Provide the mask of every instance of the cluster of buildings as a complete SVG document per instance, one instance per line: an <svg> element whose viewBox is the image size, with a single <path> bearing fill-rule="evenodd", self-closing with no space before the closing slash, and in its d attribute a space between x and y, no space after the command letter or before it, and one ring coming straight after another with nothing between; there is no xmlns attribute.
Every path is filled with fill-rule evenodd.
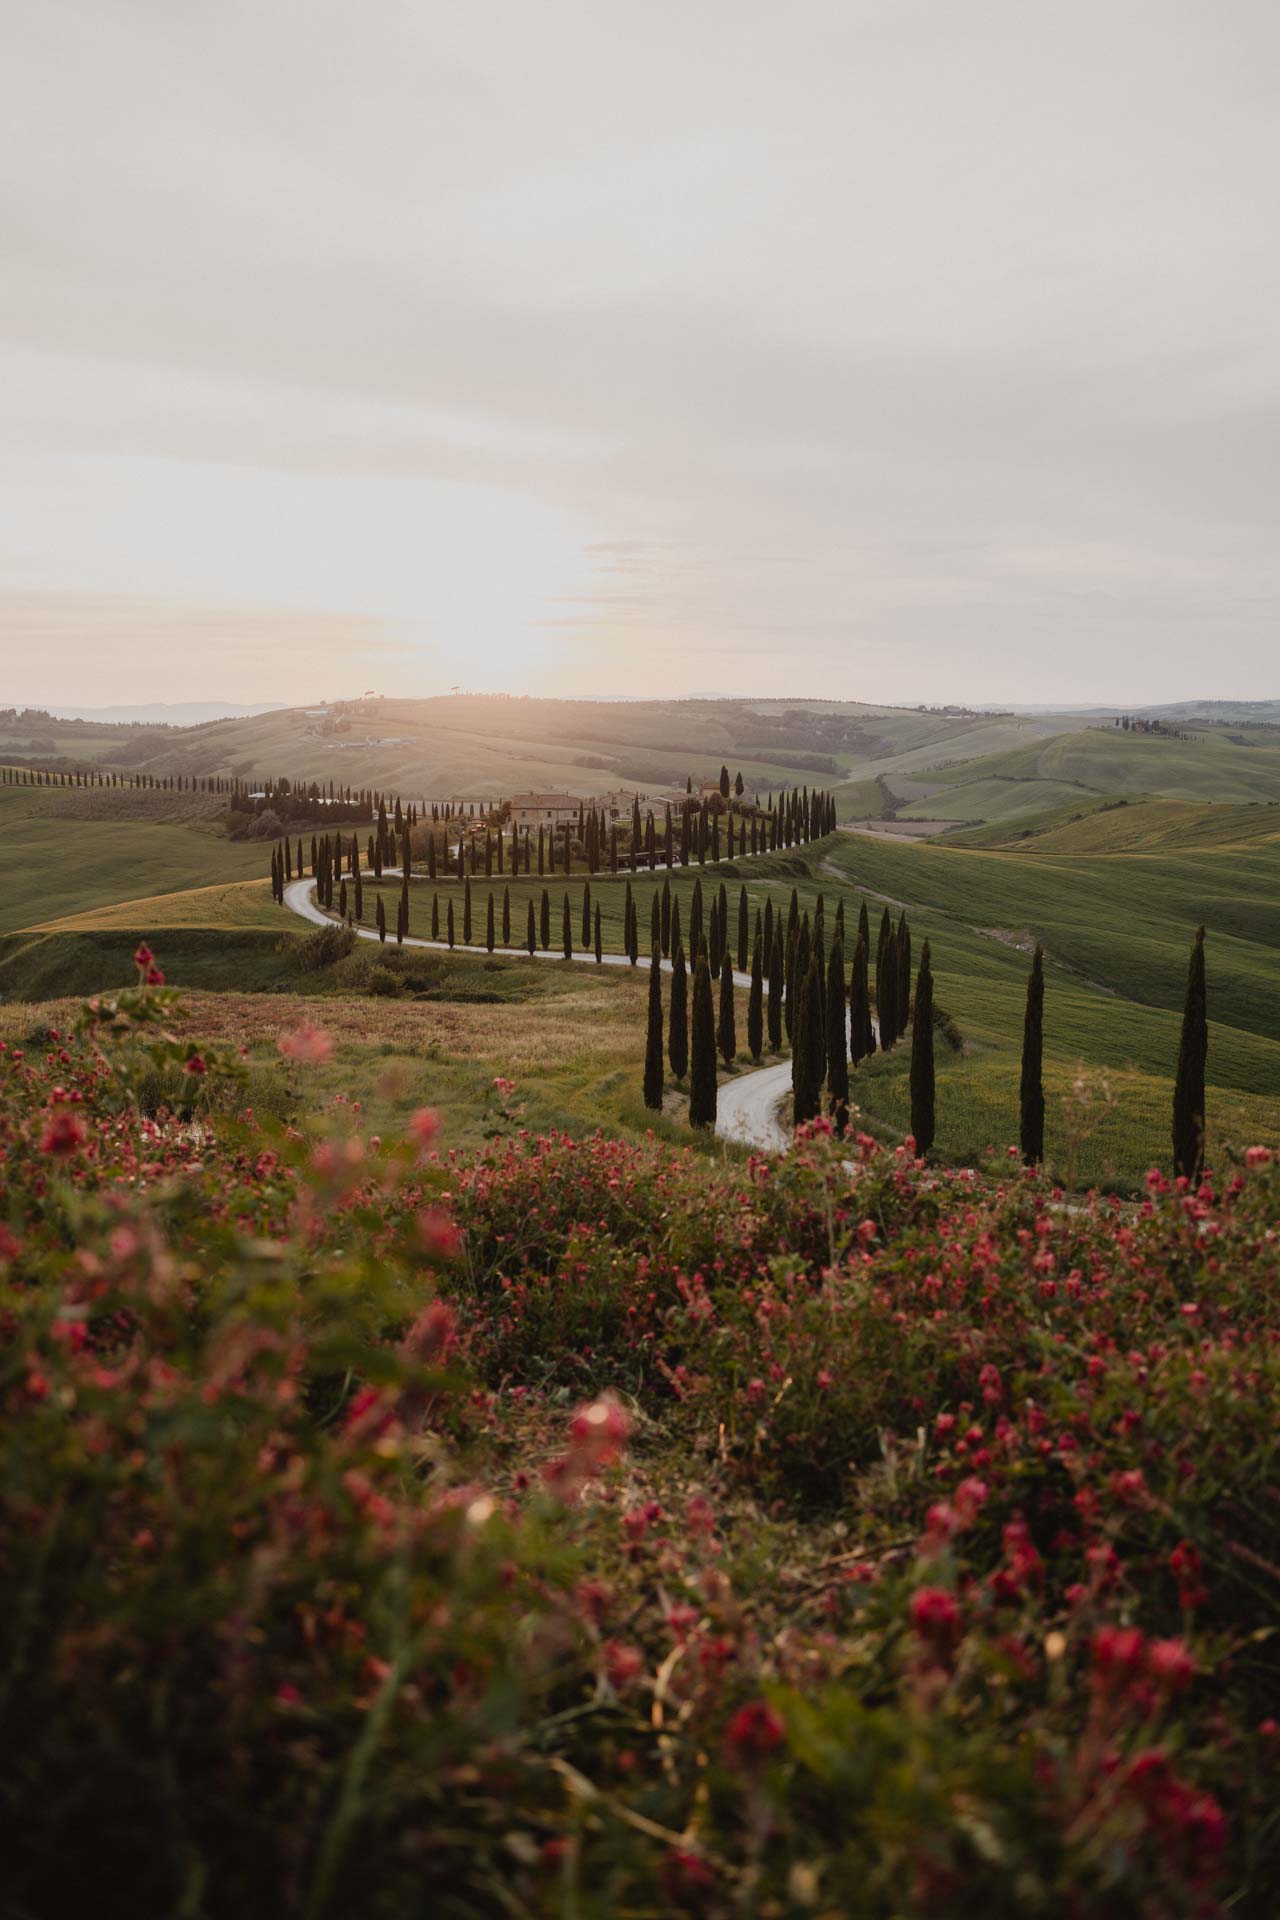
<svg viewBox="0 0 1280 1920"><path fill-rule="evenodd" d="M555 828L576 824L581 811L602 813L608 822L630 823L634 806L638 804L642 817L651 812L660 821L669 807L675 812L689 804L697 804L720 793L718 776L695 785L692 793L674 789L649 792L639 789L614 789L594 796L579 797L563 792L527 792L513 795L510 802L510 819L518 829Z"/></svg>

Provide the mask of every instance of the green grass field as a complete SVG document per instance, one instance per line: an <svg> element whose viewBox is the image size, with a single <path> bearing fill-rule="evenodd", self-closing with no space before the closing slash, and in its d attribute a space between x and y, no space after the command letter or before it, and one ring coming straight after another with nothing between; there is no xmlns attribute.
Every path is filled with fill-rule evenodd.
<svg viewBox="0 0 1280 1920"><path fill-rule="evenodd" d="M1102 798L1155 796L1182 801L1240 806L1280 803L1280 731L1267 727L1215 728L1183 738L1141 734L1094 725L943 768L909 783L889 777L899 818L974 823L1001 822L1054 809L1096 805Z"/></svg>
<svg viewBox="0 0 1280 1920"><path fill-rule="evenodd" d="M1063 1178L1132 1189L1152 1162L1168 1163L1169 1106L1187 956L1195 926L1208 926L1210 1141L1239 1145L1280 1136L1280 806L1270 803L1280 750L1271 730L1244 726L1177 741L1089 729L1045 737L1001 719L989 723L887 710L816 708L826 732L796 729L852 769L897 763L905 813L968 820L975 797L984 823L927 843L841 833L804 850L670 876L686 932L694 877L701 877L706 910L723 879L735 949L739 887L746 885L751 925L767 900L785 914L793 886L810 910L822 892L829 929L841 900L851 934L864 896L876 924L884 901L908 908L916 947L931 939L939 1002L963 1033L963 1052L939 1048L939 1154L972 1163L1016 1134L1018 1065L1028 948L1040 940L1049 960L1045 1027L1049 1154ZM529 1105L541 1121L636 1127L644 974L485 959L486 902L492 885L499 943L503 887L510 886L512 944L525 944L528 902L550 894L550 950L560 952L566 891L575 953L582 948L582 874L472 880L472 955L464 955L461 883L413 881L410 934L430 938L433 891L443 934L452 898L458 952L438 957L369 942L316 978L306 974L307 926L269 897L266 844L227 842L208 803L183 795L0 788L0 996L29 1000L127 983L135 939L145 934L177 984L272 996L320 992L391 1022L406 1003L507 1008L482 1067L438 1049L431 1059L469 1115L482 1116L485 1100L465 1090L503 1071L517 1027L528 1027ZM560 702L557 740L533 741L536 703L506 702L492 746L575 752L617 727L617 755L647 752L654 725L686 705L595 709ZM713 723L694 764L737 760L729 738L758 724L791 738L793 710L691 702L679 726ZM870 1123L891 1136L907 1127L906 1049L901 1048L858 1073L854 1092ZM575 1060L575 1025L586 993L616 1028L617 1070ZM421 720L470 755L477 713L440 702L402 704ZM621 951L626 876L591 881L607 951ZM867 806L893 796L892 778L877 770L845 783L844 800ZM663 870L633 879L643 957ZM951 768L937 764L949 751L986 743L1003 728L1007 750ZM553 1029L562 1057L536 1054L539 1028ZM373 975L391 969L397 998L372 993ZM387 875L383 890L393 930L399 875ZM372 926L377 888L366 874L364 920ZM554 980L563 1003L551 1024L546 997ZM687 758L692 742L677 731L670 752Z"/></svg>
<svg viewBox="0 0 1280 1920"><path fill-rule="evenodd" d="M235 844L208 818L135 817L114 810L113 817L95 817L89 809L93 793L0 786L0 932L13 931L116 902L213 882L261 876L265 853L261 843ZM102 794L103 803L134 799L127 794Z"/></svg>

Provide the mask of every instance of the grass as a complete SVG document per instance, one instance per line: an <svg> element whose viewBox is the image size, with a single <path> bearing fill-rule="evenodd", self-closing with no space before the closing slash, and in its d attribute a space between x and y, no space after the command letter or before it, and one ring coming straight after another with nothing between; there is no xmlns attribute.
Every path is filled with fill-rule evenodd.
<svg viewBox="0 0 1280 1920"><path fill-rule="evenodd" d="M119 902L209 883L261 876L265 853L261 843L237 844L228 840L215 823L192 819L85 816L84 806L93 793L0 786L0 933L23 929ZM104 800L132 799L130 795L103 795Z"/></svg>
<svg viewBox="0 0 1280 1920"><path fill-rule="evenodd" d="M867 779L891 765L928 765L1006 749L1054 730L1061 723L1014 716L949 716L849 702L709 700L595 702L466 696L351 703L330 720L298 708L178 729L62 722L0 724L0 758L58 760L71 767L97 763L153 773L275 775L375 786L413 798L487 798L529 787L564 787L583 796L616 784L683 785L686 775L714 774L724 761L762 793L785 784ZM814 754L828 761L835 772L814 769Z"/></svg>
<svg viewBox="0 0 1280 1920"><path fill-rule="evenodd" d="M1239 806L1280 802L1280 731L1261 727L1214 728L1182 738L1142 734L1093 725L969 760L953 767L935 767L932 776L907 788L901 781L891 782L901 799L900 817L984 823L1095 803L1100 798L1151 796L1179 801Z"/></svg>
<svg viewBox="0 0 1280 1920"><path fill-rule="evenodd" d="M906 905L915 943L931 939L938 1003L957 1020L966 1044L962 1055L938 1048L938 1154L970 1164L1016 1136L1021 1030L1029 946L1041 940L1048 960L1045 1032L1048 1152L1059 1175L1089 1184L1133 1187L1150 1164L1167 1163L1171 1089L1188 950L1199 917L1208 925L1210 990L1209 1115L1211 1145L1275 1138L1280 1129L1280 893L1280 843L1254 851L1040 857L845 835L829 862L870 893ZM855 1096L872 1119L901 1132L908 1126L907 1049L901 1048L855 1075Z"/></svg>
<svg viewBox="0 0 1280 1920"><path fill-rule="evenodd" d="M384 954L365 946L314 979L299 975L296 950L275 951L274 991L184 991L182 1035L243 1048L251 1075L243 1102L266 1114L316 1116L336 1102L359 1101L367 1126L388 1132L401 1129L416 1107L438 1106L448 1115L448 1146L470 1150L501 1125L585 1135L597 1129L636 1140L647 1133L712 1154L738 1151L690 1131L684 1121L688 1090L669 1080L669 1107L663 1116L645 1109L641 1096L648 982L646 970L602 969L393 949ZM0 1006L0 1036L12 1045L40 1046L49 1029L70 1026L80 1002L63 997ZM276 1042L305 1018L323 1027L335 1042L332 1060L299 1076L285 1067ZM190 934L160 948L169 981L190 989L194 954ZM400 991L392 997L367 991L373 968L394 973ZM497 1076L517 1082L510 1100L494 1086ZM745 994L737 995L739 1034L745 1033ZM242 972L250 957L242 944L235 959Z"/></svg>

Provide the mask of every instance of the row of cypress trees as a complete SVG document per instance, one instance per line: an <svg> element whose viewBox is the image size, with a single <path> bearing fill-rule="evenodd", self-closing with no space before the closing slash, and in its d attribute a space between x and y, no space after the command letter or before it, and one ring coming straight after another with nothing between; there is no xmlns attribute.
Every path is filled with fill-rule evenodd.
<svg viewBox="0 0 1280 1920"><path fill-rule="evenodd" d="M1195 1184L1204 1170L1208 1027L1204 926L1196 931L1189 960L1172 1105L1172 1155L1175 1175ZM1020 1151L1027 1165L1039 1164L1044 1158L1045 1101L1043 1087L1043 1043L1044 973L1042 948L1036 944L1027 986L1020 1082Z"/></svg>

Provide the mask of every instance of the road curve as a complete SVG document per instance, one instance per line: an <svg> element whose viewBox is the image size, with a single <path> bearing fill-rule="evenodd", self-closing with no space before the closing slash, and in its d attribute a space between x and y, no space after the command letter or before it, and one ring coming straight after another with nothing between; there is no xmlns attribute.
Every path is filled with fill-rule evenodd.
<svg viewBox="0 0 1280 1920"><path fill-rule="evenodd" d="M768 1067L745 1070L717 1087L716 1137L771 1154L784 1153L791 1147L791 1131L779 1117L778 1108L791 1090L791 1063L789 1059ZM317 906L312 896L315 879L304 877L285 885L284 904L300 917L318 926L341 924ZM440 951L462 952L476 958L488 953L487 947L466 946L450 948L448 942L405 936L404 946ZM527 948L494 947L495 956L564 962L561 950L536 948L531 956ZM604 953L601 963L616 967L630 967L628 955ZM377 930L357 925L354 930L358 938L379 942ZM594 950L572 954L573 962L596 965ZM750 975L734 970L734 985L746 990L750 988ZM661 963L663 972L672 972L672 962L665 958Z"/></svg>

